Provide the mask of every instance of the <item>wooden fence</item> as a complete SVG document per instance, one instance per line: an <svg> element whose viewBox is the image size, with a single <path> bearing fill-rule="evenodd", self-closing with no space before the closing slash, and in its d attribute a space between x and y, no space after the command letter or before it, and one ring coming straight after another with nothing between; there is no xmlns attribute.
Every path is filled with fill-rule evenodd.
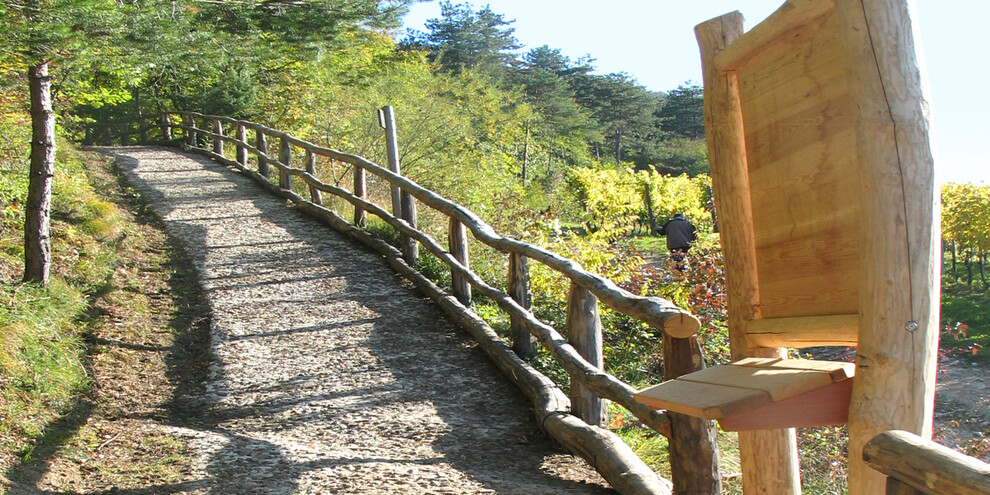
<svg viewBox="0 0 990 495"><path fill-rule="evenodd" d="M533 402L539 428L570 450L588 460L616 490L624 494L721 493L714 423L653 410L633 399L634 388L602 370L602 331L598 313L598 302L663 331L666 379L703 368L700 347L694 336L700 322L688 312L663 299L633 295L606 279L586 271L576 262L532 244L502 236L471 211L424 188L399 174L397 161L387 169L362 157L319 146L257 123L190 112L178 112L161 118L163 136L223 163L238 168L272 192L290 200L300 209L383 254L387 263L411 281L461 325L467 329L498 366ZM668 437L671 448L672 484L646 466L621 439L602 426L606 399L622 406L649 427ZM570 280L566 322L569 341L556 329L534 317L530 309L528 263L539 262ZM475 240L508 256L507 293L489 284L468 267L468 231ZM511 317L512 345L497 335L485 321L469 309L472 291L489 298ZM571 377L571 393L569 398L549 379L528 365L524 359L535 353L535 341L542 345ZM449 267L453 284L449 294L416 270L420 245ZM449 218L447 247L416 227L417 203L433 209ZM317 156L354 167L352 190L321 181L316 170ZM367 212L377 216L401 234L401 251L365 230ZM367 199L366 172L388 183L392 191L391 211ZM354 219L349 221L325 206L323 194L335 195L354 206ZM394 121L387 106L383 116L391 156L394 145ZM293 191L292 179L298 178L306 185ZM235 147L234 153L225 152L226 143ZM252 169L247 155L255 156ZM278 181L270 179L274 168ZM277 149L269 145L277 140Z"/></svg>
<svg viewBox="0 0 990 495"><path fill-rule="evenodd" d="M863 458L871 467L888 476L886 487L886 495L990 495L990 465L905 431L888 431L878 435L867 443L863 451Z"/></svg>

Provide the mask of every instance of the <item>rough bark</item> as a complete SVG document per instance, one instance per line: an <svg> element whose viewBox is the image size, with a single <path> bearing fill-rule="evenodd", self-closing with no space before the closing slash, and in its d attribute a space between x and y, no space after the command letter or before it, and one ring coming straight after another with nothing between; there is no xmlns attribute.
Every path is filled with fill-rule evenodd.
<svg viewBox="0 0 990 495"><path fill-rule="evenodd" d="M32 132L29 185L25 215L25 262L24 281L48 285L51 261L50 228L50 210L56 150L55 139L55 119L52 107L51 80L49 76L47 62L43 62L30 68L28 73L30 90Z"/></svg>

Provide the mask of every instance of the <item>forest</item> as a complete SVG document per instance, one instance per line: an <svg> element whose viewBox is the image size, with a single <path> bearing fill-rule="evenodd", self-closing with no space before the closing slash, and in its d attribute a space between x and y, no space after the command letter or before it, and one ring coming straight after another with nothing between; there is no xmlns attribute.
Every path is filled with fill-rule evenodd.
<svg viewBox="0 0 990 495"><path fill-rule="evenodd" d="M5 316L37 311L38 293L18 289L26 250L22 235L32 210L28 190L32 138L44 116L30 111L32 96L46 83L52 107L55 209L72 203L74 144L119 144L120 130L140 119L153 120L164 111L186 110L259 122L317 144L385 162L385 143L376 112L383 106L395 107L403 175L476 212L501 233L549 247L616 281L633 293L665 296L700 316L705 357L715 363L728 359L723 277L710 184L701 87L690 83L661 92L648 90L627 73L599 74L593 53L573 60L552 46L522 47L514 35L513 21L487 7L442 1L440 17L428 21L423 32L402 32L401 20L413 0L247 0L230 2L206 0L0 0L0 205L3 295L11 302ZM957 304L985 299L988 285L984 268L990 248L990 187L952 184L943 187L946 282ZM111 254L81 256L66 244L90 235L85 249L95 249L108 227L95 219L108 207L90 199L73 206L85 219L54 227L58 299L68 314L78 313L103 280L63 275L72 270L93 271L94 258ZM659 340L648 328L604 311L607 370L627 382L645 384L661 375ZM0 333L0 373L23 378L3 382L5 410L40 383L26 363L34 352L13 331L17 323ZM806 482L830 486L844 475L832 428L802 433L802 462L813 474ZM701 231L688 273L673 269L655 229L676 213L684 213ZM947 333L959 338L957 351L977 354L990 332L980 310L962 309L942 318ZM558 308L536 316L552 322L562 322L566 287L548 273L533 272L533 295ZM478 248L472 248L472 269L494 281L502 278L506 267ZM20 436L43 427L42 417L5 425L0 435ZM612 427L647 445L639 430L614 410ZM67 378L51 377L51 386L85 390L85 378ZM508 326L480 299L475 310L501 328ZM340 184L348 170L327 167L322 179ZM535 359L550 376L562 374L540 356ZM430 258L425 256L421 269L446 284L441 272L430 273ZM68 339L39 346L82 345L80 340ZM3 450L18 443L5 437ZM424 227L440 232L446 224Z"/></svg>

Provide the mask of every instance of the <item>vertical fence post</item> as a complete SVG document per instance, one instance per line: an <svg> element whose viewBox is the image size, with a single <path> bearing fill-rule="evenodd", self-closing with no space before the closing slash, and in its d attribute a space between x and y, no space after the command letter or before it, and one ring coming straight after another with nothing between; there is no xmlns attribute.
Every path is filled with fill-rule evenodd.
<svg viewBox="0 0 990 495"><path fill-rule="evenodd" d="M415 199L411 194L403 191L401 195L401 201L402 217L411 227L416 228L417 224L417 215ZM418 241L411 237L403 235L401 239L403 256L407 264L411 266L416 266L418 262L418 256L419 250Z"/></svg>
<svg viewBox="0 0 990 495"><path fill-rule="evenodd" d="M243 145L246 141L246 131L243 123L238 122L236 129L236 138L237 142L236 151L236 161L242 167L247 168L247 150Z"/></svg>
<svg viewBox="0 0 990 495"><path fill-rule="evenodd" d="M401 175L399 156L397 142L397 134L395 123L393 108L390 106L385 106L379 110L379 121L380 125L386 132L386 147L389 170L397 175ZM394 216L401 217L402 210L401 205L400 190L397 185L390 186L392 205L392 212Z"/></svg>
<svg viewBox="0 0 990 495"><path fill-rule="evenodd" d="M569 342L589 363L601 369L603 365L603 339L597 299L590 291L572 282L569 291L566 321ZM605 422L605 413L604 400L598 397L572 376L571 383L571 397L572 413L590 425L599 426Z"/></svg>
<svg viewBox="0 0 990 495"><path fill-rule="evenodd" d="M187 139L187 143L189 147L196 147L196 141L195 120L192 115L187 113L183 113L182 118L183 124L186 128L185 130Z"/></svg>
<svg viewBox="0 0 990 495"><path fill-rule="evenodd" d="M454 258L464 267L469 267L469 257L467 231L466 226L453 217L450 217L449 224L449 249ZM467 278L460 275L452 271L451 275L452 279L452 287L454 296L465 306L470 306L472 297L470 284Z"/></svg>
<svg viewBox="0 0 990 495"><path fill-rule="evenodd" d="M510 253L509 257L508 280L508 289L510 297L528 311L531 307L531 296L529 282L528 262L526 257L518 253ZM536 339L524 324L515 317L510 317L510 327L513 344L513 348L517 355L523 358L529 358L536 354Z"/></svg>
<svg viewBox="0 0 990 495"><path fill-rule="evenodd" d="M380 123L386 132L387 156L390 170L398 175L401 173L398 148L396 128L393 107L385 106L379 112ZM401 218L415 228L417 220L415 200L413 196L393 185L391 188L393 208L393 214ZM417 241L411 237L401 234L401 245L403 257L407 264L414 266L418 263L418 255L419 247Z"/></svg>
<svg viewBox="0 0 990 495"><path fill-rule="evenodd" d="M668 443L674 493L687 493L703 495L717 495L722 493L717 442L717 432L714 421L706 420L668 411L671 421L671 434ZM664 381L669 380L705 368L699 343L696 336L685 338L674 338L664 333L662 341L663 351Z"/></svg>
<svg viewBox="0 0 990 495"><path fill-rule="evenodd" d="M307 149L305 161L306 163L306 171L315 177L316 175L316 155L312 151ZM314 186L310 184L310 193L312 202L318 205L323 205L321 191Z"/></svg>
<svg viewBox="0 0 990 495"><path fill-rule="evenodd" d="M279 161L286 167L290 167L291 157L291 145L286 137L282 136L280 139L280 148ZM291 190L292 188L292 178L288 171L281 168L279 170L279 185L282 189Z"/></svg>
<svg viewBox="0 0 990 495"><path fill-rule="evenodd" d="M224 142L221 136L223 136L223 127L221 121L218 119L213 119L213 132L217 135L213 137L213 152L218 155L223 156Z"/></svg>
<svg viewBox="0 0 990 495"><path fill-rule="evenodd" d="M354 195L359 198L364 199L366 198L366 172L364 168L359 165L354 165ZM362 228L366 226L367 222L367 215L364 209L355 205L354 208L354 225Z"/></svg>
<svg viewBox="0 0 990 495"><path fill-rule="evenodd" d="M266 157L268 153L267 144L267 139L265 134L261 128L257 127L255 128L256 134L256 147L259 152L257 159L258 161L258 173L266 178L270 177L270 171L267 158Z"/></svg>
<svg viewBox="0 0 990 495"><path fill-rule="evenodd" d="M145 118L142 111L142 105L140 89L136 88L132 90L132 97L134 104L134 111L138 126L137 131L138 137L140 144L147 144L149 140L149 136Z"/></svg>
<svg viewBox="0 0 990 495"><path fill-rule="evenodd" d="M167 142L172 140L172 127L170 114L167 112L163 112L161 116L161 125L163 140Z"/></svg>

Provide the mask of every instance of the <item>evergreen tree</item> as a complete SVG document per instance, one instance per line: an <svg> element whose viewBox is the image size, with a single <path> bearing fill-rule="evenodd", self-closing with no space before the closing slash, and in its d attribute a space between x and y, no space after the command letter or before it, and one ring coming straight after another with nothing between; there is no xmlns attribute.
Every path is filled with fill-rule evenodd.
<svg viewBox="0 0 990 495"><path fill-rule="evenodd" d="M695 85L680 85L676 89L669 91L663 101L662 105L655 113L661 128L666 135L695 139L701 139L705 137L703 100L703 90L701 86Z"/></svg>
<svg viewBox="0 0 990 495"><path fill-rule="evenodd" d="M412 33L405 43L406 47L418 47L428 49L431 59L440 65L445 71L458 72L467 69L475 69L501 77L504 67L513 65L516 57L510 52L521 47L510 25L515 21L505 20L504 15L495 13L487 6L475 12L470 3L453 5L450 1L445 1L441 4L441 17L428 20L425 25L429 33Z"/></svg>

